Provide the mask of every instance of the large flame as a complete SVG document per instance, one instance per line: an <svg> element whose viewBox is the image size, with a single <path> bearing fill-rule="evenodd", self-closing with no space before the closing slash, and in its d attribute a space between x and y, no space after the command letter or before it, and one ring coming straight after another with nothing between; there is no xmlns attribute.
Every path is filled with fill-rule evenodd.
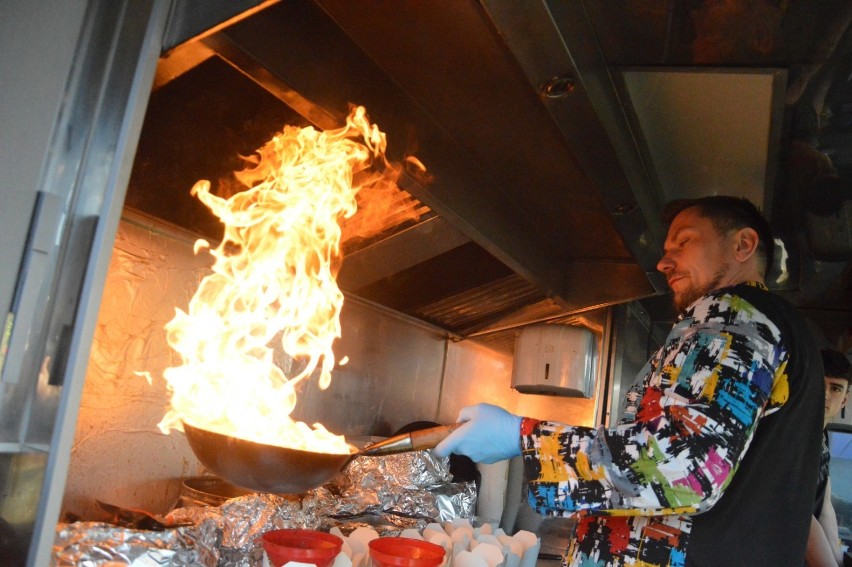
<svg viewBox="0 0 852 567"><path fill-rule="evenodd" d="M178 309L173 320L166 325L168 343L181 356L182 364L163 372L172 392L171 409L159 425L164 432L180 428L183 421L204 429L257 442L330 453L346 453L350 450L343 436L331 434L320 423L310 427L289 417L296 404L295 384L318 370L320 388L328 387L335 362L332 343L341 333L339 317L344 298L334 279L341 257L341 221L356 214L358 190L377 191L395 181L384 155L387 138L376 126L369 123L364 107L354 107L342 129L321 132L311 128L287 127L261 149L255 167L236 176L249 188L226 199L211 194L209 181L199 181L191 191L225 224L222 242L209 252L215 259L211 274L204 278L185 312ZM290 376L272 361L275 343L293 360L301 362L301 369ZM210 247L205 240L196 241L196 251Z"/></svg>

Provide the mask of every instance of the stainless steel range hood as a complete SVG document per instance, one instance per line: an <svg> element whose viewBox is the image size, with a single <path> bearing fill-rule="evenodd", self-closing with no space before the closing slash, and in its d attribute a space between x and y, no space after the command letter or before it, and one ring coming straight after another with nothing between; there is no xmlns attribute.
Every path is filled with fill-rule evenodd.
<svg viewBox="0 0 852 567"><path fill-rule="evenodd" d="M217 32L184 42L165 54L161 64L162 84L153 94L129 188L127 205L191 228L202 207L186 203L189 217L169 219L195 179L226 174L221 168L204 172L203 164L233 164L264 138L290 121L326 128L339 124L350 103L365 105L373 120L387 133L392 158L413 154L428 167L429 182L409 175L400 186L433 211L419 225L407 226L365 246L348 250L339 278L344 291L435 324L456 335L465 336L644 297L664 290L654 270L661 234L653 201L635 148L615 147L595 112L587 89L565 52L545 72L576 77L570 89L545 95L524 74L514 54L494 27L491 11L508 9L454 1L426 10L418 3L373 4L366 12L346 2L277 2ZM182 153L213 153L170 179L167 172L169 159L179 164ZM529 21L556 42L561 32L533 10ZM219 143L203 113L235 142L231 145ZM160 153L163 142L170 147L171 159ZM632 171L612 165L629 162ZM193 115L198 125L180 118ZM582 130L583 140L570 139Z"/></svg>
<svg viewBox="0 0 852 567"><path fill-rule="evenodd" d="M645 22L649 35L621 26L610 5L555 1L507 2L371 3L368 8L342 0L296 0L284 2L206 3L203 11L190 2L175 4L148 121L159 103L178 117L194 97L220 105L220 113L243 121L224 129L233 144L217 143L192 150L213 152L205 163L228 164L287 122L329 128L340 124L349 104L362 104L388 136L392 157L414 154L429 168L430 182L409 175L401 187L431 210L418 225L406 225L362 246L350 246L339 278L344 291L434 324L459 337L490 337L503 346L512 344L498 333L537 321L558 320L591 308L664 294L667 288L655 268L664 234L658 214L664 199L695 195L696 188L665 185L676 162L658 149L637 105L654 102L653 94L638 95L631 73L671 69L717 77L769 73L768 99L743 111L766 133L760 161L742 165L742 170L763 175L765 186L755 188L767 211L790 205L773 197L783 134L785 65L791 65L793 56L773 61L730 50L712 59L695 46L683 47L675 31L699 26L688 11L632 7L631 15ZM129 190L128 206L147 209L134 198L166 191L179 199L195 179L146 178L138 163ZM185 121L170 131L166 117L147 145L145 128L137 160L144 164L147 149L163 139L184 140L190 148L201 127ZM712 156L725 141L691 140L701 163L731 169ZM726 46L742 39L743 29L715 19L707 23ZM690 107L666 107L673 124L690 122ZM212 174L199 167L185 174L201 179ZM665 132L666 110L651 118ZM815 9L807 14L816 23L828 17ZM782 288L795 290L801 278L793 277ZM811 35L798 40L803 46L818 41Z"/></svg>

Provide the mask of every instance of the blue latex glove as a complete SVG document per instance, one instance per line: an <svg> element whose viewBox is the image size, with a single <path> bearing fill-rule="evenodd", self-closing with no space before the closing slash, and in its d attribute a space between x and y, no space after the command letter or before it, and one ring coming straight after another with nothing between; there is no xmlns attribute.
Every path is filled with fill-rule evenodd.
<svg viewBox="0 0 852 567"><path fill-rule="evenodd" d="M521 455L520 434L521 417L510 413L500 407L488 404L479 404L466 407L460 411L458 421L466 422L435 447L434 452L437 456L445 457L452 453L468 456L474 461L488 464Z"/></svg>

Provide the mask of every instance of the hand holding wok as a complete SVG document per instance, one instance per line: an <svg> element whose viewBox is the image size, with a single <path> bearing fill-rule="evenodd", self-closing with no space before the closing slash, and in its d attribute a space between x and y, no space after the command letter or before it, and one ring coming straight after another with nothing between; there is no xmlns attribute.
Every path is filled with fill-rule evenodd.
<svg viewBox="0 0 852 567"><path fill-rule="evenodd" d="M444 457L452 453L468 456L474 461L488 464L521 455L520 434L521 417L510 413L500 407L488 404L479 404L466 407L460 411L458 421L463 424L433 449L436 455Z"/></svg>

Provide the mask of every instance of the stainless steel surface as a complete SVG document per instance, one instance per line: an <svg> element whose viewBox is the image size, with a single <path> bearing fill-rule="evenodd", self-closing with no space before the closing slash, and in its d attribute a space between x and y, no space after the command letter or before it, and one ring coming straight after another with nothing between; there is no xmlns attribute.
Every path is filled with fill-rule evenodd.
<svg viewBox="0 0 852 567"><path fill-rule="evenodd" d="M341 317L342 335L334 349L339 359L346 355L349 361L335 369L331 386L322 392L314 379L306 383L299 393L299 403L293 415L297 419L310 423L320 421L331 431L355 435L375 435L388 436L410 421L425 420L436 421L444 372L446 334L434 327L423 324L413 324L413 320L349 297L345 301Z"/></svg>
<svg viewBox="0 0 852 567"><path fill-rule="evenodd" d="M163 38L162 49L170 49L191 39L198 38L213 32L221 27L229 25L262 9L279 0L180 0L172 3L167 25Z"/></svg>
<svg viewBox="0 0 852 567"><path fill-rule="evenodd" d="M63 200L58 195L39 191L36 196L29 228L27 234L26 244L10 308L6 318L0 345L0 381L10 384L17 384L21 376L21 368L26 359L27 350L37 346L31 344L33 336L38 334L33 326L39 318L44 307L43 289L46 275L55 259L56 245L58 228L62 226L64 214Z"/></svg>
<svg viewBox="0 0 852 567"><path fill-rule="evenodd" d="M56 228L48 263L40 279L24 285L39 287L40 309L26 326L37 329L20 361L21 375L17 384L7 384L0 395L1 432L4 441L20 444L15 453L42 452L43 482L35 515L25 535L30 536L26 565L48 564L67 471L70 448L106 266L129 173L129 158L133 153L141 124L142 110L150 90L168 7L165 2L57 2L36 7L14 2L3 5L3 68L7 69L7 56L24 71L4 75L3 97L20 102L22 92L27 99L20 109L4 105L4 132L23 132L36 125L47 130L43 146L37 148L38 179L26 187L9 187L3 179L3 195L24 191L42 191L58 196L64 212ZM4 136L2 152L21 159L20 167L32 166L26 149L16 146L13 139ZM31 106L48 115L45 122L6 123L16 111L24 117ZM55 88L43 93L37 88L42 72L48 75ZM8 212L28 220L30 206ZM11 242L15 238L15 223L3 224ZM4 489L2 509L15 494ZM45 37L52 47L45 52Z"/></svg>
<svg viewBox="0 0 852 567"><path fill-rule="evenodd" d="M337 279L339 285L345 289L358 289L390 276L398 272L439 256L471 241L440 217L435 216L397 233L392 237L384 239L346 255L345 260Z"/></svg>
<svg viewBox="0 0 852 567"><path fill-rule="evenodd" d="M0 261L6 269L0 271L0 312L5 317L10 308L21 259L25 253L25 241L37 192L42 188L42 166L49 152L57 109L65 95L68 72L73 60L74 47L84 20L85 4L77 2L47 2L34 6L21 0L0 3L0 74L3 78L0 88L0 157L0 169L4 172L0 182L3 205L0 209L0 225L3 231L3 245L0 249ZM0 484L3 488L0 503L3 549L0 555L12 565L25 565L36 528L36 518L42 498L47 462L47 447L27 447L22 444L28 423L27 406L38 379L33 376L20 376L17 385L4 385L0 394L0 451ZM25 325L40 327L44 321L28 321ZM51 42L44 42L43 37L51 37Z"/></svg>
<svg viewBox="0 0 852 567"><path fill-rule="evenodd" d="M643 269L634 264L592 184L550 125L546 110L537 106L529 88L517 82L516 63L490 31L491 24L474 3L453 3L433 13L413 29L393 25L409 16L422 21L417 5L375 6L361 16L342 4L280 3L204 39L205 47L312 122L328 127L351 101L364 104L387 135L396 158L410 151L425 163L432 180L401 185L464 238L448 241L438 233L420 236L418 256L408 256L410 231L388 235L387 242L373 243L377 250L388 248L405 253L381 257L372 276L344 263L341 278L346 291L461 334L474 333L518 310L540 302L561 305L563 309L587 308L642 296L654 292ZM457 85L443 81L441 90L423 82L419 71L438 62L459 67L446 70L458 78ZM440 44L424 45L425 38L442 37L451 32L459 37L444 37L465 54L458 62L450 62L437 51ZM150 193L165 184L141 181L139 192ZM354 266L362 250L347 250ZM360 30L361 18L369 19L370 33ZM607 284L587 285L591 277L602 277ZM491 284L516 278L510 287ZM501 84L499 96L486 84ZM356 269L358 276L347 282L347 272ZM325 77L334 77L335 88L329 89Z"/></svg>
<svg viewBox="0 0 852 567"><path fill-rule="evenodd" d="M583 2L540 1L521 3L484 0L483 4L514 55L532 86L544 84L553 73L569 74L575 79L570 95L554 100L550 97L542 101L586 173L596 182L601 197L624 241L652 284L655 291L666 291L665 281L655 269L664 234L658 213L661 203L653 187L606 60L597 40L595 29Z"/></svg>
<svg viewBox="0 0 852 567"><path fill-rule="evenodd" d="M307 99L279 76L273 73L240 46L233 41L225 33L216 33L205 38L202 45L224 61L285 103L311 123L321 129L332 129L341 127L346 120L341 110L323 108L311 100ZM191 44L177 51L192 50L196 47Z"/></svg>
<svg viewBox="0 0 852 567"><path fill-rule="evenodd" d="M350 247L341 275L347 292L432 323L463 336L484 336L499 328L664 293L667 287L655 268L663 231L658 212L666 197L656 183L666 156L650 155L620 70L665 65L685 71L729 67L742 72L771 68L776 75L772 128L767 145L767 190L763 201L771 213L780 206L773 185L783 185L787 133L778 129L792 109L780 111L786 67L792 86L810 45L824 44L818 36L831 8L736 6L730 13L707 4L661 9L655 3L616 8L613 2L552 1L512 2L443 2L426 10L416 2L371 5L368 10L343 0L296 0L272 5L204 36L203 48L282 102L308 122L325 129L339 125L349 103L364 104L388 137L394 158L413 153L426 164L432 180L402 186L463 238L447 242L430 236L427 227L410 227L369 243L367 248ZM839 304L848 315L849 298L823 303L793 292L795 302L833 313ZM763 31L740 27L734 15L752 11L769 16ZM749 33L769 33L774 41L762 57L753 50ZM793 37L782 22L806 20L805 35ZM166 58L202 45L190 41L167 53ZM828 60L831 48L844 49L837 40L818 55ZM804 261L808 275L826 274ZM828 312L829 333L839 332ZM624 25L633 18L643 26ZM719 41L699 44L707 36Z"/></svg>

